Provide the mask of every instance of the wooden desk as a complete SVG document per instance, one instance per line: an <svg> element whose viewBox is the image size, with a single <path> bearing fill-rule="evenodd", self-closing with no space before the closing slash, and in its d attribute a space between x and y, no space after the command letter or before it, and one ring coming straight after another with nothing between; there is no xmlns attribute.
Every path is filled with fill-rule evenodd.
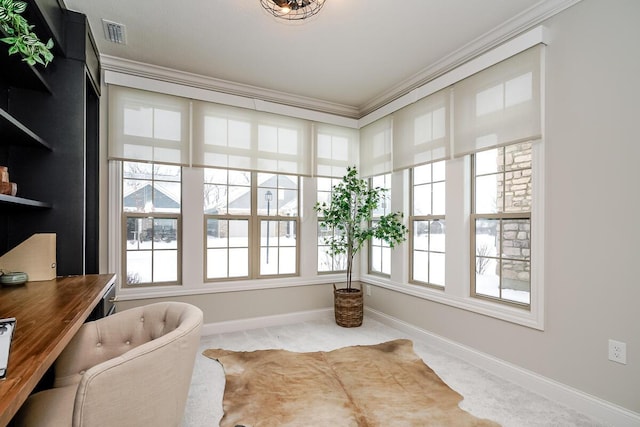
<svg viewBox="0 0 640 427"><path fill-rule="evenodd" d="M0 380L0 426L6 426L43 376L82 325L115 280L115 274L62 277L49 281L28 282L22 286L0 288L0 317L15 317L17 321L9 357L6 380Z"/></svg>

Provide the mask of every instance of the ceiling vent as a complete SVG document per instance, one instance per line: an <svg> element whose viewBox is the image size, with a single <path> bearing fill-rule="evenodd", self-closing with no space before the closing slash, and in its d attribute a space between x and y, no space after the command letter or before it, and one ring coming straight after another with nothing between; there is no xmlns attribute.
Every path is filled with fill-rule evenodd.
<svg viewBox="0 0 640 427"><path fill-rule="evenodd" d="M126 33L125 26L122 24L102 19L102 21L105 38L111 42L118 44L126 44Z"/></svg>

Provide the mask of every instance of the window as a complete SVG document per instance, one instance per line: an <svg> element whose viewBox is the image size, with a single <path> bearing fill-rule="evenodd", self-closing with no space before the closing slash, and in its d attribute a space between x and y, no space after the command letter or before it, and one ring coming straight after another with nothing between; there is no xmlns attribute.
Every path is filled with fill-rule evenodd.
<svg viewBox="0 0 640 427"><path fill-rule="evenodd" d="M251 212L251 173L244 171L233 171L222 169L205 168L204 173L204 210L206 226L206 279L220 279L243 278L249 277L250 248L249 243L249 227Z"/></svg>
<svg viewBox="0 0 640 427"><path fill-rule="evenodd" d="M297 176L262 173L257 173L258 218L260 222L260 276L289 275L298 274L298 252L297 239L299 203L299 180Z"/></svg>
<svg viewBox="0 0 640 427"><path fill-rule="evenodd" d="M123 196L124 268L127 286L133 286L165 284L180 284L181 223L181 167L132 162L123 162Z"/></svg>
<svg viewBox="0 0 640 427"><path fill-rule="evenodd" d="M317 117L319 122L268 112L289 110L258 100L248 100L245 108L189 98L199 91L184 90L181 97L157 93L158 85L114 78L109 83L109 196L125 205L110 202L109 265L129 279L121 296L134 298L169 293L167 288L140 287L150 284L181 284L176 293L193 294L318 283L317 273L344 272L344 259L327 257L324 232L314 221L301 221L301 212L309 212L315 202L329 199L332 186L350 165L357 165L361 176L371 178L370 185L390 188L393 170L394 210L387 196L376 216L398 209L409 215L409 245L396 252L375 239L367 246L368 265L360 278L411 295L540 329L544 322L544 260L541 254L544 235L544 152L542 112L544 101L544 46L522 40L499 52L489 52L459 73L443 75L397 103L412 102L386 116L372 115L344 126L324 123L327 116L304 112L303 117ZM125 81L153 90L148 92L116 85ZM298 234L311 235L317 230L319 240L301 242ZM303 196L302 184L309 184L318 194ZM522 52L522 42L533 47ZM207 97L227 102L228 97ZM170 173L167 164L177 166Z"/></svg>
<svg viewBox="0 0 640 427"><path fill-rule="evenodd" d="M294 275L298 273L298 248L297 233L298 225L299 181L297 176L211 168L206 168L204 174L204 211L206 227L206 280L244 279L271 276Z"/></svg>
<svg viewBox="0 0 640 427"><path fill-rule="evenodd" d="M479 152L473 155L472 257L473 263L471 294L476 296L512 304L529 307L531 300L531 218L532 196L532 143L521 143Z"/></svg>
<svg viewBox="0 0 640 427"><path fill-rule="evenodd" d="M410 236L410 244L412 256L411 261L410 281L413 283L444 287L445 281L445 161L440 161L435 163L418 166L412 169L412 207L411 216L412 232Z"/></svg>
<svg viewBox="0 0 640 427"><path fill-rule="evenodd" d="M388 243L376 238L370 239L369 256L369 273L385 275L387 276L391 274L391 249ZM378 218L391 212L391 200L390 191L387 190L379 202L378 207L373 213L373 218L372 222L375 224ZM372 189L378 187L390 190L391 186L391 174L384 174L370 178L370 185Z"/></svg>
<svg viewBox="0 0 640 427"><path fill-rule="evenodd" d="M325 241L325 237L329 237L331 231L319 226L323 219L322 217L318 217L318 273L338 272L342 272L346 271L346 254L340 254L333 257L329 255L330 248ZM316 179L317 185L317 202L330 204L333 186L342 181L338 178L324 178L320 177Z"/></svg>

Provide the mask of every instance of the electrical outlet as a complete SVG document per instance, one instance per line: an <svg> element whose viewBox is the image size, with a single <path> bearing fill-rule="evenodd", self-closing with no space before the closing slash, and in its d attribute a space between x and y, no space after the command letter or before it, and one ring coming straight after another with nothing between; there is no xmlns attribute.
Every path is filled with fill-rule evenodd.
<svg viewBox="0 0 640 427"><path fill-rule="evenodd" d="M372 290L371 285L366 285L366 294L367 296L371 296L372 294Z"/></svg>
<svg viewBox="0 0 640 427"><path fill-rule="evenodd" d="M609 339L608 356L609 360L622 364L626 364L626 343L614 340Z"/></svg>

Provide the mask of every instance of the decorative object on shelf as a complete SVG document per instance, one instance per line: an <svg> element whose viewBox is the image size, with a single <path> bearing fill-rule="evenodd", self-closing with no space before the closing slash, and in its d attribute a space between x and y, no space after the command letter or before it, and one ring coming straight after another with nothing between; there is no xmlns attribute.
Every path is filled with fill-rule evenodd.
<svg viewBox="0 0 640 427"><path fill-rule="evenodd" d="M0 185L0 194L8 195L12 196L16 196L17 192L17 185L16 183L8 182L1 182Z"/></svg>
<svg viewBox="0 0 640 427"><path fill-rule="evenodd" d="M7 166L0 166L0 194L15 196L17 193L17 184L9 181L9 174Z"/></svg>
<svg viewBox="0 0 640 427"><path fill-rule="evenodd" d="M341 182L333 186L330 203L317 203L314 208L322 219L319 226L328 230L328 236L324 237L324 241L329 247L328 254L333 257L342 255L346 256L346 288L336 289L334 284L334 303L336 322L339 326L350 327L356 327L362 324L363 312L362 288L356 289L352 287L352 278L355 256L368 240L374 238L382 240L392 248L406 239L407 228L402 221L402 212L395 212L374 218L373 214L378 207L383 194L388 190L380 187L370 188L366 179L358 178L356 167L347 167L347 174L343 177Z"/></svg>
<svg viewBox="0 0 640 427"><path fill-rule="evenodd" d="M303 20L317 14L321 9L324 6L325 0L260 0L262 7L274 16L282 19L291 21L298 20Z"/></svg>
<svg viewBox="0 0 640 427"><path fill-rule="evenodd" d="M22 285L28 281L28 275L23 272L6 272L0 269L0 283L4 286L9 286Z"/></svg>
<svg viewBox="0 0 640 427"><path fill-rule="evenodd" d="M43 43L33 31L34 26L29 24L22 14L26 9L27 5L24 1L6 0L0 0L0 29L7 35L1 41L10 45L10 47L8 51L9 55L20 53L24 61L31 65L38 63L47 66L52 61L53 57L51 50L53 47L53 42L50 38L47 43Z"/></svg>

